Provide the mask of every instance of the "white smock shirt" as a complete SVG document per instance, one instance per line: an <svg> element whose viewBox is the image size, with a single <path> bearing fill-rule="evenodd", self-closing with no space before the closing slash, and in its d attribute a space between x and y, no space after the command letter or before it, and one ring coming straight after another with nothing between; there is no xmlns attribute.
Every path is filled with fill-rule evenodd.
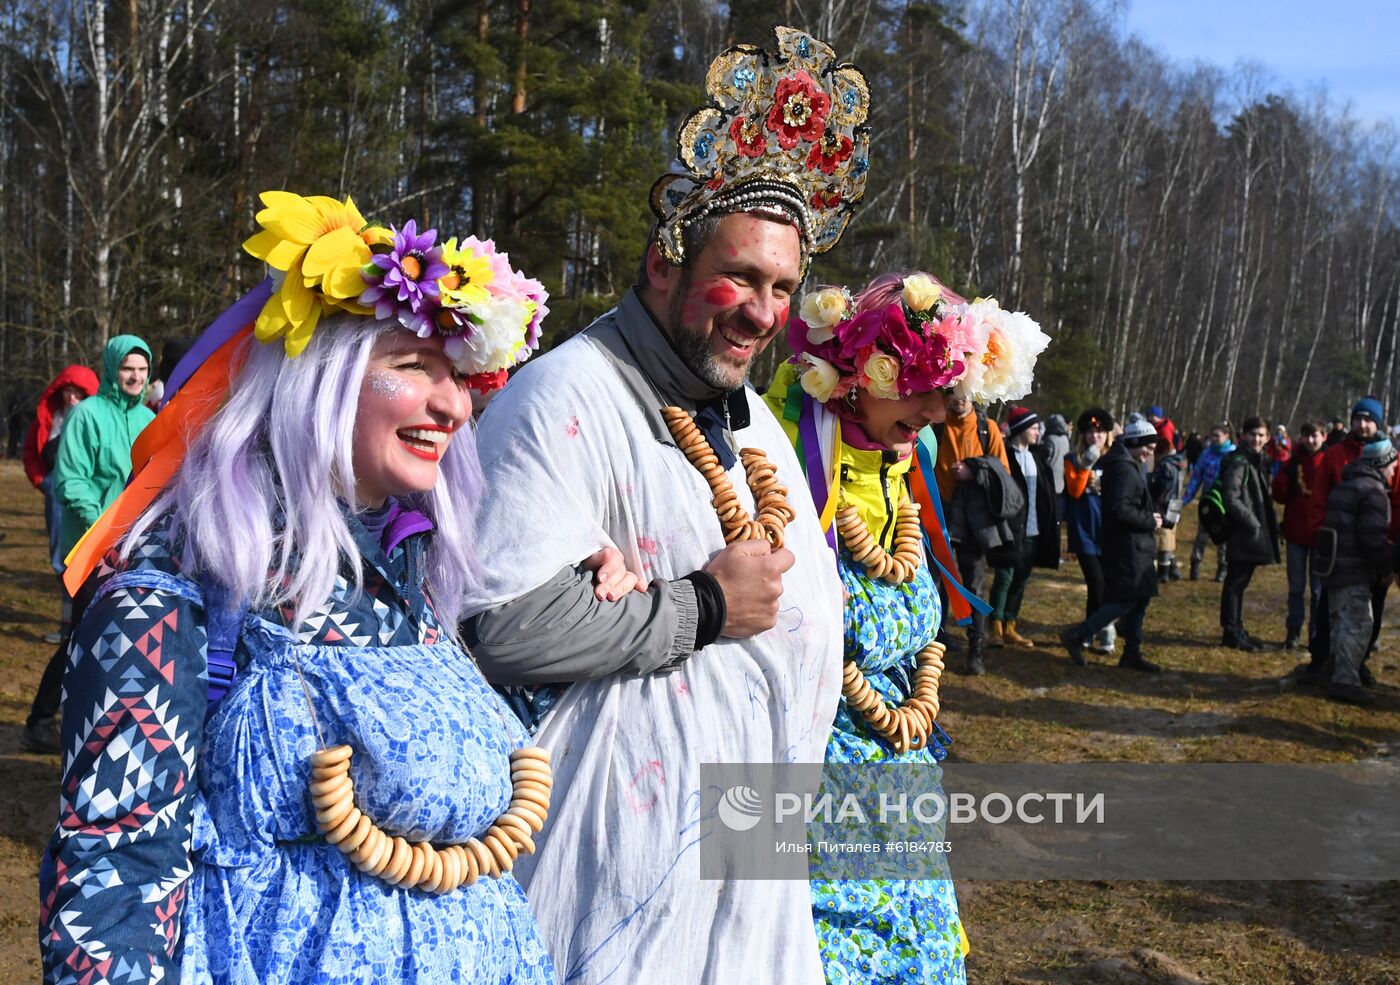
<svg viewBox="0 0 1400 985"><path fill-rule="evenodd" d="M700 880L701 763L821 762L839 698L843 625L841 585L795 454L778 422L753 390L745 388L751 423L734 434L735 446L761 448L776 467L798 517L785 530L796 564L784 574L777 626L748 640L721 638L666 672L573 682L544 716L534 740L553 754L552 809L533 856L520 856L513 870L529 897L562 983L823 983L807 881ZM706 481L656 423L660 405L687 402L615 355L617 339L653 345L660 331L634 291L586 331L522 370L493 400L478 426L478 445L487 488L476 525L484 588L466 604L472 614L515 600L607 545L616 546L642 582L678 579L704 566L725 544ZM745 510L755 512L741 463L728 474ZM652 408L639 405L638 379L656 391Z"/></svg>

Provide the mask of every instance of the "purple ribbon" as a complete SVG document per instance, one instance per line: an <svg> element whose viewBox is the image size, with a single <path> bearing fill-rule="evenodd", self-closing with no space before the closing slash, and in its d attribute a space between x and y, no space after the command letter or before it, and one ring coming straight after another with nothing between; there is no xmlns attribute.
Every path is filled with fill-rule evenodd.
<svg viewBox="0 0 1400 985"><path fill-rule="evenodd" d="M804 392L802 408L798 423L799 435L803 449L804 464L806 476L819 519L823 513L829 496L826 470L822 461L820 446L815 423L815 403L812 397ZM824 532L829 547L835 552L836 548L835 530L834 525Z"/></svg>
<svg viewBox="0 0 1400 985"><path fill-rule="evenodd" d="M272 281L269 277L242 297L226 310L207 328L177 365L166 384L161 406L165 406L208 358L240 330L255 320L258 314L272 294Z"/></svg>

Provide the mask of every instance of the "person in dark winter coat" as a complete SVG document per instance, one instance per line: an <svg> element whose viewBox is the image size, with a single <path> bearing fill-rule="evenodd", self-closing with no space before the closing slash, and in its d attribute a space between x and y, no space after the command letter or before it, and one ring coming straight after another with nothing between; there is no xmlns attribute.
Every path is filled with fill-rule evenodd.
<svg viewBox="0 0 1400 985"><path fill-rule="evenodd" d="M1303 426L1289 462L1274 478L1272 486L1273 501L1285 507L1281 530L1285 542L1289 592L1286 622L1285 649L1294 649L1298 644L1306 614L1309 645L1315 636L1317 620L1316 614L1322 589L1321 578L1312 570L1311 552L1315 543L1316 529L1312 521L1313 499L1312 492L1316 472L1324 455L1325 425L1320 422L1309 422Z"/></svg>
<svg viewBox="0 0 1400 985"><path fill-rule="evenodd" d="M1240 433L1240 446L1226 461L1223 467L1225 513L1232 529L1227 545L1226 575L1221 593L1220 618L1223 645L1253 653L1263 645L1248 633L1243 623L1243 598L1254 573L1259 566L1279 563L1279 531L1270 491L1270 464L1262 454L1269 437L1268 423L1263 418L1253 417L1245 420Z"/></svg>
<svg viewBox="0 0 1400 985"><path fill-rule="evenodd" d="M1185 456L1171 445L1170 441L1159 432L1154 449L1154 468L1149 480L1155 510L1164 516L1163 526L1155 532L1158 581L1164 582L1180 580L1181 576L1175 559L1176 537L1175 527L1180 518L1185 481Z"/></svg>
<svg viewBox="0 0 1400 985"><path fill-rule="evenodd" d="M1342 481L1342 474L1346 466L1358 459L1367 444L1383 437L1381 430L1385 417L1383 406L1375 396L1367 396L1358 400L1352 408L1350 431L1343 431L1341 439L1333 442L1332 435L1336 433L1335 422L1322 458L1314 474L1311 521L1314 531L1322 525L1331 490ZM1325 583L1317 607L1316 628L1309 645L1310 663L1294 668L1294 675L1300 684L1313 685L1325 683L1324 669L1330 660L1331 631L1330 608ZM1378 582L1372 601L1372 629L1370 646L1375 646L1378 637L1389 581ZM1400 514L1400 487L1393 479L1390 487L1391 507L1391 539L1397 536L1396 522ZM1372 686L1375 680L1364 659L1359 673L1363 685Z"/></svg>
<svg viewBox="0 0 1400 985"><path fill-rule="evenodd" d="M1013 406L1009 412L1007 449L1012 478L1022 491L1024 504L1012 521L1015 542L1008 548L988 555L988 560L995 572L990 600L992 608L989 618L988 645L1004 643L1033 648L1034 642L1018 633L1017 623L1026 585L1034 566L1058 567L1058 506L1051 479L1048 449L1039 443L1039 415L1025 407Z"/></svg>
<svg viewBox="0 0 1400 985"><path fill-rule="evenodd" d="M1389 438L1379 438L1365 445L1361 456L1343 469L1342 480L1329 495L1323 526L1328 535L1320 537L1319 550L1332 556L1323 561L1332 628L1332 675L1324 686L1326 695L1349 703L1370 704L1375 699L1363 688L1359 672L1371 638L1372 602L1378 584L1391 581L1392 551L1386 534L1391 522L1390 487L1395 477L1397 453Z"/></svg>
<svg viewBox="0 0 1400 985"><path fill-rule="evenodd" d="M1160 672L1161 667L1141 655L1141 633L1146 610L1157 593L1154 532L1162 525L1162 515L1154 510L1144 467L1157 438L1154 427L1143 418L1126 425L1123 434L1104 457L1102 487L1104 521L1102 539L1105 584L1103 605L1084 621L1061 632L1061 640L1076 664L1085 665L1084 647L1094 634L1116 619L1126 644L1118 666L1150 673Z"/></svg>

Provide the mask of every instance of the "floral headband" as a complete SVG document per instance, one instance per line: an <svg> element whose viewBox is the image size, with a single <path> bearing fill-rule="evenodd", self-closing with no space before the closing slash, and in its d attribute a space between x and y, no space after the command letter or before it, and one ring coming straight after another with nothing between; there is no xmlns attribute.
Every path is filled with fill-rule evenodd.
<svg viewBox="0 0 1400 985"><path fill-rule="evenodd" d="M803 390L821 403L846 397L861 387L882 400L952 388L954 394L981 403L1020 399L1030 392L1036 359L1050 340L1025 313L1003 311L994 299L979 299L970 303L953 303L933 279L921 273L904 278L900 300L885 306L856 312L849 291L833 286L807 295L787 331L794 364L804 368L799 377Z"/></svg>
<svg viewBox="0 0 1400 985"><path fill-rule="evenodd" d="M442 336L446 353L475 389L488 390L504 386L507 370L527 358L537 348L548 295L542 284L511 268L507 254L497 251L492 240L452 238L439 245L435 229L419 232L414 219L390 228L368 223L348 197L343 203L323 196L304 197L284 191L268 191L259 196L266 207L255 216L263 230L244 242L244 249L273 268L273 292L254 322L254 335L261 343L281 339L290 358L303 352L323 315L341 311L385 319L394 318L421 337Z"/></svg>
<svg viewBox="0 0 1400 985"><path fill-rule="evenodd" d="M679 132L673 169L653 183L650 204L659 221L658 245L667 262L679 266L684 262L684 227L709 214L732 212L767 212L781 215L796 223L802 239L804 269L809 256L835 246L865 192L869 163L869 86L863 74L853 64L837 63L834 49L799 30L776 27L777 52L746 44L733 47L714 59L707 74L706 87L711 103L691 114Z"/></svg>

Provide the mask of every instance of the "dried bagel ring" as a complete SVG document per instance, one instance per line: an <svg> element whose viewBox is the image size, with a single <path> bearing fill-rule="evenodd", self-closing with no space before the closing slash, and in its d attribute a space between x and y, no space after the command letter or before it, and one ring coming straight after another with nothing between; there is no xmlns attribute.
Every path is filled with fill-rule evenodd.
<svg viewBox="0 0 1400 985"><path fill-rule="evenodd" d="M354 752L349 745L343 744L334 747L318 750L312 754L310 758L313 767L330 767L349 760Z"/></svg>
<svg viewBox="0 0 1400 985"><path fill-rule="evenodd" d="M324 832L323 836L328 843L335 845L344 840L355 828L363 815L357 808L352 808L345 818L334 829Z"/></svg>
<svg viewBox="0 0 1400 985"><path fill-rule="evenodd" d="M520 817L526 822L533 834L540 832L544 825L545 818L541 817L537 812L522 804L518 804L507 809L506 814Z"/></svg>
<svg viewBox="0 0 1400 985"><path fill-rule="evenodd" d="M466 843L466 850L475 857L476 867L481 874L495 878L499 876L499 867L489 849L477 838L470 838Z"/></svg>
<svg viewBox="0 0 1400 985"><path fill-rule="evenodd" d="M491 853L496 863L496 867L502 872L510 872L513 866L513 858L503 840L497 837L493 831L489 830L480 840Z"/></svg>
<svg viewBox="0 0 1400 985"><path fill-rule="evenodd" d="M348 774L340 774L323 780L316 780L309 784L308 789L313 798L345 789L350 789L352 784Z"/></svg>
<svg viewBox="0 0 1400 985"><path fill-rule="evenodd" d="M350 854L364 842L373 826L372 820L361 812L354 827L345 836L335 843L337 848L343 853Z"/></svg>

